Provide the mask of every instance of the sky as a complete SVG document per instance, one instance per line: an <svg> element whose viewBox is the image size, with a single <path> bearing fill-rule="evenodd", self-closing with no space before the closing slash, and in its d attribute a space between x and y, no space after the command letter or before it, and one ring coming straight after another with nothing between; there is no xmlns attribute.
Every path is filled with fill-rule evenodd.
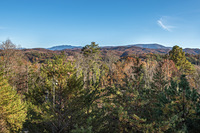
<svg viewBox="0 0 200 133"><path fill-rule="evenodd" d="M0 0L0 42L10 39L14 44L19 45L24 48L34 48L38 47L43 48L47 48L59 45L67 45L84 46L92 42L96 42L100 46L119 46L134 44L140 44L157 43L166 46L172 46L177 45L184 48L200 48L200 0Z"/></svg>

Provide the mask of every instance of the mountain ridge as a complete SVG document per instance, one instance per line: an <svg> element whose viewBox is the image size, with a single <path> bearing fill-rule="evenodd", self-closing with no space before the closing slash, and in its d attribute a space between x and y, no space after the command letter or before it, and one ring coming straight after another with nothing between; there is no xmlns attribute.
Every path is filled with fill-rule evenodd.
<svg viewBox="0 0 200 133"><path fill-rule="evenodd" d="M112 46L100 46L100 48L107 48L122 47L130 47L134 46L143 48L158 49L170 49L173 47L167 47L163 45L155 43L150 43L152 44L132 44L126 45ZM58 46L49 47L51 48L47 48L45 49L54 50L58 50L71 49L78 48L82 48L82 46L65 45L56 45Z"/></svg>
<svg viewBox="0 0 200 133"><path fill-rule="evenodd" d="M55 46L48 48L45 49L52 50L58 50L71 49L78 48L82 48L82 46L78 46L66 45L57 45L59 46Z"/></svg>
<svg viewBox="0 0 200 133"><path fill-rule="evenodd" d="M155 43L150 43L152 44L134 44L118 46L100 46L101 50L105 51L106 50L111 50L113 51L126 52L123 54L127 55L135 53L158 53L165 54L171 50L173 48L171 47L167 47L163 45ZM79 49L84 48L81 46L65 45L57 45L59 46L54 46L50 48L46 48L49 50L55 51L66 50L64 51ZM182 50L186 52L184 53L192 54L197 55L195 54L200 54L200 49L198 48L186 48Z"/></svg>
<svg viewBox="0 0 200 133"><path fill-rule="evenodd" d="M158 49L172 49L172 47L167 47L163 45L155 43L151 43L153 44L134 44L134 46L145 48Z"/></svg>

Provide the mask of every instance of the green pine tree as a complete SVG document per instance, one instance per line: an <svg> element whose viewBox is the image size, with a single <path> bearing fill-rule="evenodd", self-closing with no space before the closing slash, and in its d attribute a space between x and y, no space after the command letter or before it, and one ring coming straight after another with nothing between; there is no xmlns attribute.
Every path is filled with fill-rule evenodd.
<svg viewBox="0 0 200 133"><path fill-rule="evenodd" d="M55 132L69 132L70 129L74 127L77 122L78 118L82 115L83 101L81 101L81 99L83 91L83 81L82 77L77 77L76 74L76 70L74 66L74 63L70 61L67 61L65 55L61 55L57 57L53 60L47 62L49 63L43 65L41 69L42 75L45 80L45 87L46 85L45 91L49 92L47 98L46 96L46 101L43 105L43 118L50 122L46 123L49 127L50 131Z"/></svg>
<svg viewBox="0 0 200 133"><path fill-rule="evenodd" d="M185 75L180 76L181 81L178 85L177 83L172 81L170 86L164 90L164 92L159 93L157 98L157 102L155 104L155 108L154 106L155 112L156 124L158 128L158 130L166 132L198 132L200 131L199 124L200 117L199 116L199 95L195 89L191 89Z"/></svg>
<svg viewBox="0 0 200 133"><path fill-rule="evenodd" d="M100 49L98 45L99 44L94 43L96 42L91 42L91 44L90 45L86 45L86 46L82 48L82 52L84 56L90 56L95 53L99 53L100 51L99 52Z"/></svg>
<svg viewBox="0 0 200 133"><path fill-rule="evenodd" d="M15 90L14 91L10 85L9 85L7 80L2 77L4 76L0 76L0 132L6 133L7 132L19 132L23 127L23 123L25 122L27 113L26 112L26 103L23 102L21 98L17 93Z"/></svg>
<svg viewBox="0 0 200 133"><path fill-rule="evenodd" d="M185 56L185 52L183 52L183 49L176 45L176 47L175 45L169 53L169 58L174 61L174 62L176 65L178 69L182 74L187 74L185 75L192 74L194 72L194 68L192 64L187 60Z"/></svg>
<svg viewBox="0 0 200 133"><path fill-rule="evenodd" d="M168 82L166 80L165 74L162 68L163 62L158 62L158 64L156 68L155 72L153 76L152 88L156 91L163 91L166 86Z"/></svg>

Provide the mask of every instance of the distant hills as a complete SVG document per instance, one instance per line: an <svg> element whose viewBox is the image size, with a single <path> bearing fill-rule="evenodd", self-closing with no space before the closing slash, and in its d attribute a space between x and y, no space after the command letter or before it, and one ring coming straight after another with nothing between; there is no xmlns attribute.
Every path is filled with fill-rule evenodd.
<svg viewBox="0 0 200 133"><path fill-rule="evenodd" d="M166 47L162 45L158 44L135 44L131 45L117 46L104 46L100 48L109 48L113 49L119 47L124 47L129 48L133 46L139 47L142 48L158 49L172 49L172 47ZM78 46L66 45L60 45L58 46L54 46L50 48L46 48L49 50L60 50L69 49L82 48L82 46Z"/></svg>
<svg viewBox="0 0 200 133"><path fill-rule="evenodd" d="M105 46L101 47L101 50L104 51L108 51L110 50L116 53L121 54L121 56L136 54L149 53L165 54L169 52L172 48L173 47L166 47L160 44L152 43L154 44L136 44L120 46ZM48 50L57 51L63 50L68 51L73 51L77 49L81 49L83 47L81 46L63 45L58 45L60 46L56 46L49 48L47 48ZM187 53L197 55L195 54L200 54L200 49L196 48L196 49L191 48L187 48L182 50L185 51Z"/></svg>
<svg viewBox="0 0 200 133"><path fill-rule="evenodd" d="M46 48L49 50L60 50L69 49L82 48L81 46L77 46L67 45L60 45L58 46L54 46L50 48Z"/></svg>
<svg viewBox="0 0 200 133"><path fill-rule="evenodd" d="M157 49L172 49L172 47L166 47L162 45L158 44L136 44L132 46L135 46L143 48Z"/></svg>

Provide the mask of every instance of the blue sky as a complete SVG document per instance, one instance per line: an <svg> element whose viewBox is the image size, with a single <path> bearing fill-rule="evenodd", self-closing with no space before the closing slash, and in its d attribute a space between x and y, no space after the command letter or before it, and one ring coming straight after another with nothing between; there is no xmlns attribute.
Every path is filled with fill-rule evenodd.
<svg viewBox="0 0 200 133"><path fill-rule="evenodd" d="M143 43L158 43L167 46L171 46L178 45L184 48L186 47L195 48L200 48L200 0L0 0L0 41L4 41L9 38L13 43L27 48L40 47L44 48L59 45L78 45L83 46L89 44L94 41L101 46L116 45L125 45Z"/></svg>

